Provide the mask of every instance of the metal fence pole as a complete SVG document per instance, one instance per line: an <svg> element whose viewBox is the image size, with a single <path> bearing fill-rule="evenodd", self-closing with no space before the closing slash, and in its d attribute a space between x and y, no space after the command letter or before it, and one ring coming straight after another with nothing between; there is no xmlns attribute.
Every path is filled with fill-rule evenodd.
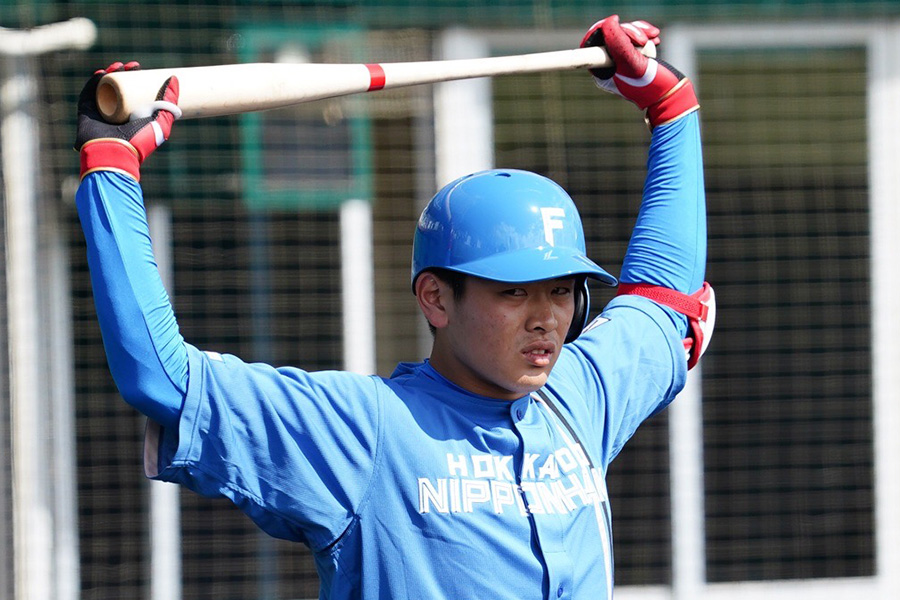
<svg viewBox="0 0 900 600"><path fill-rule="evenodd" d="M59 338L66 332L47 331L58 312L52 304L59 299L42 274L54 271L53 243L42 244L43 236L58 233L52 214L39 214L38 168L40 157L35 56L56 50L88 48L96 36L94 25L84 18L23 31L0 29L0 55L4 67L0 87L2 156L7 232L7 290L8 302L13 499L14 576L16 597L25 600L76 599L80 587L77 542L73 419L54 419L54 411L73 411L71 385L47 376L73 367L53 363L66 354L52 349L72 340ZM67 427L67 431L54 431L54 427ZM43 342L52 346L48 352Z"/></svg>

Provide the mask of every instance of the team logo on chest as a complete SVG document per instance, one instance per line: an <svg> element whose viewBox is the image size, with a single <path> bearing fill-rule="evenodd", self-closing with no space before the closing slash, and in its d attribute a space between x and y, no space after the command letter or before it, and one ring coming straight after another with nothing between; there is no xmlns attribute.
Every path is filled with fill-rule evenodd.
<svg viewBox="0 0 900 600"><path fill-rule="evenodd" d="M488 454L464 455L446 454L446 477L417 479L419 513L464 514L487 510L501 515L512 510L524 517L530 514L567 514L586 506L608 502L603 474L597 468L591 468L583 453L574 451L567 446L547 455L525 453L518 478L514 475L513 456L500 456Z"/></svg>

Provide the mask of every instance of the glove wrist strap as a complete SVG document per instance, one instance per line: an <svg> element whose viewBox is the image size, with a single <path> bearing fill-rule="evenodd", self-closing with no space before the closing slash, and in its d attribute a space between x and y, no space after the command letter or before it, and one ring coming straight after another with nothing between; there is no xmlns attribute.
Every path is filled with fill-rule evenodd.
<svg viewBox="0 0 900 600"><path fill-rule="evenodd" d="M646 112L647 119L651 127L655 127L669 123L699 109L699 104L690 79L684 78L658 101L647 107Z"/></svg>
<svg viewBox="0 0 900 600"><path fill-rule="evenodd" d="M82 147L80 153L80 171L82 179L90 173L97 171L115 171L129 176L138 181L140 180L140 161L137 153L133 146L124 140L113 138L98 138L85 143Z"/></svg>

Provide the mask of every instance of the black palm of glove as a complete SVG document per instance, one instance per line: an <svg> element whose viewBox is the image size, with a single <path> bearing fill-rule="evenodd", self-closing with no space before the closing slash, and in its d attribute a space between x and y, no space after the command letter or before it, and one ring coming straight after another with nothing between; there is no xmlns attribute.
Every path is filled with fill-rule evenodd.
<svg viewBox="0 0 900 600"><path fill-rule="evenodd" d="M177 77L169 77L160 89L155 102L151 107L153 113L117 126L104 120L97 105L96 96L98 85L103 76L111 72L137 70L141 66L136 62L122 63L117 61L105 69L96 71L82 89L78 102L78 124L74 148L81 153L81 178L93 171L108 170L125 173L139 181L139 167L147 157L169 137L174 120L182 114L177 105L179 90Z"/></svg>

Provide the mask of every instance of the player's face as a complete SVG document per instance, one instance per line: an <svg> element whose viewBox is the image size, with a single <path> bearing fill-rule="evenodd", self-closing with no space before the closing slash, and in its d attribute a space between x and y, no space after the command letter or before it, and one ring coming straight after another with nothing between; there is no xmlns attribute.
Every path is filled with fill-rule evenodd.
<svg viewBox="0 0 900 600"><path fill-rule="evenodd" d="M468 277L462 298L447 301L447 324L437 334L431 363L440 373L458 385L477 394L505 400L515 400L543 386L559 356L574 313L574 278L567 278L520 284L503 283Z"/></svg>

